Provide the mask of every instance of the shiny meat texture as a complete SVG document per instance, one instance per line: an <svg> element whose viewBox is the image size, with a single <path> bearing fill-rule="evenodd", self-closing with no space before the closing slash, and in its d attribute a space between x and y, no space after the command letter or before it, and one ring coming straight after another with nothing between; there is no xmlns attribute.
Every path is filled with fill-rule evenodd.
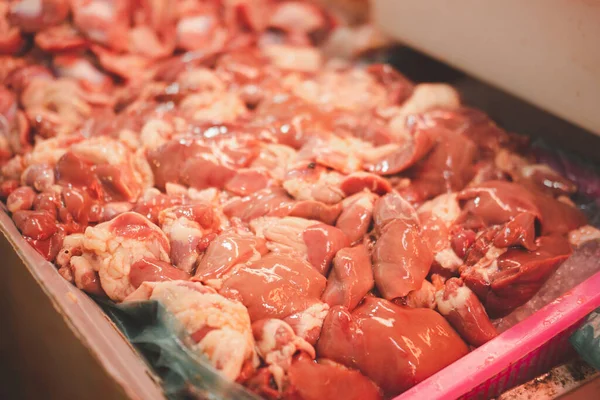
<svg viewBox="0 0 600 400"><path fill-rule="evenodd" d="M483 257L467 255L467 264L461 268L460 274L465 283L481 300L491 318L497 318L505 315L531 298L562 262L570 256L572 251L568 241L560 236L540 236L535 241L535 250L531 251L519 247L497 248L489 243L483 247ZM474 253L482 250L477 248L476 242L469 253Z"/></svg>
<svg viewBox="0 0 600 400"><path fill-rule="evenodd" d="M302 218L319 220L328 224L334 224L338 217L342 211L342 204L328 205L318 201L310 200L295 201L289 197L285 190L279 187L273 187L264 189L245 197L232 199L231 201L224 205L224 213L230 218L238 218L245 222L264 216L292 216Z"/></svg>
<svg viewBox="0 0 600 400"><path fill-rule="evenodd" d="M235 176L235 169L247 167L258 154L258 141L248 135L228 137L218 137L212 140L188 138L168 142L157 149L150 152L148 158L156 180L156 186L162 189L167 182L176 183L198 189L203 189L209 187L223 188L226 183Z"/></svg>
<svg viewBox="0 0 600 400"><path fill-rule="evenodd" d="M332 307L337 305L342 306L352 311L369 291L374 287L373 273L369 253L364 245L359 245L352 248L344 248L338 251L333 261L333 267L328 277L327 286L321 299Z"/></svg>
<svg viewBox="0 0 600 400"><path fill-rule="evenodd" d="M349 240L351 244L355 244L361 241L368 231L371 224L373 209L377 197L371 193L367 192L361 192L344 200L344 207L336 222L336 227L340 229L346 236Z"/></svg>
<svg viewBox="0 0 600 400"><path fill-rule="evenodd" d="M372 252L374 277L377 288L383 297L389 300L408 295L411 291L419 289L428 273L433 259L433 254L427 242L423 237L416 212L402 197L395 193L391 193L379 199L376 204L374 211L374 219L378 232L378 236Z"/></svg>
<svg viewBox="0 0 600 400"><path fill-rule="evenodd" d="M440 281L436 282L439 287L435 294L435 298L437 309L450 323L463 338L469 344L476 347L480 346L497 336L496 330L492 324L482 304L473 292L459 279L452 278L444 283Z"/></svg>
<svg viewBox="0 0 600 400"><path fill-rule="evenodd" d="M463 211L467 220L467 224L472 225L486 226L505 223L518 214L524 212L528 212L534 215L541 223L541 235L560 234L565 234L574 229L586 224L586 218L577 208L543 193L529 190L523 186L515 183L502 181L489 181L474 187L466 189L459 194L458 199L464 202Z"/></svg>
<svg viewBox="0 0 600 400"><path fill-rule="evenodd" d="M303 339L297 336L291 327L283 321L278 319L264 319L256 321L252 325L252 329L256 345L257 352L261 359L268 365L268 369L276 383L277 387L281 390L283 387L285 376L291 365L293 356L298 352L304 352L314 359L316 355L313 347Z"/></svg>
<svg viewBox="0 0 600 400"><path fill-rule="evenodd" d="M268 399L377 398L394 396L465 353L466 347L443 318L474 348L495 336L487 317L503 316L530 298L574 248L600 236L572 201L595 194L596 177L556 162L529 145L528 139L507 133L482 112L462 106L459 92L445 83L414 84L389 65L369 63L389 41L369 20L364 6L359 16L345 15L359 3L347 0L333 11L317 2L289 0L170 1L94 0L13 0L0 3L0 198L26 242L57 267L59 275L87 293L114 301L160 299L176 314L190 335L189 344L230 378Z"/></svg>
<svg viewBox="0 0 600 400"><path fill-rule="evenodd" d="M155 225L139 214L128 212L120 215L110 221L86 229L82 241L81 256L71 257L71 263L80 261L89 264L93 270L98 273L101 286L109 298L116 301L122 301L135 289L129 278L132 265L143 258L149 258L169 262L169 242L164 233Z"/></svg>
<svg viewBox="0 0 600 400"><path fill-rule="evenodd" d="M224 280L220 293L231 298L238 299L247 307L252 321L267 318L285 318L295 313L303 311L318 302L326 286L326 279L307 262L296 257L274 253L270 253L250 265L241 265L237 272Z"/></svg>
<svg viewBox="0 0 600 400"><path fill-rule="evenodd" d="M456 273L459 267L463 264L463 260L457 255L452 247L451 236L451 231L455 223L460 216L461 211L456 194L442 194L418 207L417 213L422 224L422 232L430 247L434 254L434 262L433 269L440 269L440 273L444 275L452 275Z"/></svg>
<svg viewBox="0 0 600 400"><path fill-rule="evenodd" d="M349 245L349 241L342 231L332 226L314 221L296 217L286 217L282 218L270 217L260 217L250 222L250 227L257 236L267 240L266 246L270 251L300 256L310 262L313 267L326 276L329 270L331 262L338 250Z"/></svg>
<svg viewBox="0 0 600 400"><path fill-rule="evenodd" d="M257 261L268 252L265 240L251 235L244 235L229 231L226 231L214 238L210 243L204 254L201 258L196 270L193 280L197 280L209 285L211 285L230 275L235 272L235 266Z"/></svg>
<svg viewBox="0 0 600 400"><path fill-rule="evenodd" d="M381 391L374 383L359 372L348 368L326 359L320 359L315 362L303 355L299 355L293 362L288 372L290 384L284 395L287 398L298 398L307 400L334 399L376 400L382 398Z"/></svg>
<svg viewBox="0 0 600 400"><path fill-rule="evenodd" d="M377 384L387 396L393 397L433 374L466 354L469 350L463 341L443 318L433 310L425 309L414 309L398 306L383 299L367 296L362 304L351 312L340 306L333 307L325 321L317 347L317 353L322 357L330 359L351 368L358 369Z"/></svg>
<svg viewBox="0 0 600 400"><path fill-rule="evenodd" d="M254 348L254 343L250 321L246 308L238 302L230 300L218 294L214 290L199 283L173 280L168 282L146 282L124 300L129 301L154 300L161 302L168 311L172 313L181 324L194 343L192 347L197 352L206 356L214 367L221 372L223 376L232 381L236 379L247 364L252 369L257 366L258 360Z"/></svg>
<svg viewBox="0 0 600 400"><path fill-rule="evenodd" d="M196 204L194 205L177 206L161 211L158 217L161 228L169 239L171 250L170 256L172 264L188 273L192 273L196 266L199 257L203 250L201 240L206 240L209 235L213 234L213 230L218 230L219 223L218 218L213 210L211 205L203 204Z"/></svg>

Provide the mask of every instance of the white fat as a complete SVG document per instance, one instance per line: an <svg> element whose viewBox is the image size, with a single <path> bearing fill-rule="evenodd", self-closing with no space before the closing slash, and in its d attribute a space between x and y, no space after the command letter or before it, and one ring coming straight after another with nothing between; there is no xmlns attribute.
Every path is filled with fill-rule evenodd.
<svg viewBox="0 0 600 400"><path fill-rule="evenodd" d="M27 17L36 18L42 14L42 0L26 0L18 2L13 6L12 11L15 14L19 14Z"/></svg>
<svg viewBox="0 0 600 400"><path fill-rule="evenodd" d="M97 70L87 60L83 60L79 59L68 68L70 74L76 78L80 79L84 79L95 84L99 84L103 82L105 78L105 76Z"/></svg>
<svg viewBox="0 0 600 400"><path fill-rule="evenodd" d="M473 267L476 271L477 270L487 283L491 283L490 275L498 271L497 258L506 252L508 250L505 248L498 248L494 246L491 246L486 253Z"/></svg>
<svg viewBox="0 0 600 400"><path fill-rule="evenodd" d="M113 3L104 1L96 0L97 1L92 1L87 4L83 8L86 14L94 15L100 19L109 20L113 19L114 10Z"/></svg>
<svg viewBox="0 0 600 400"><path fill-rule="evenodd" d="M325 303L318 303L311 306L302 312L299 319L298 323L294 326L296 334L301 337L305 337L312 329L321 327L325 318L329 311L329 305Z"/></svg>
<svg viewBox="0 0 600 400"><path fill-rule="evenodd" d="M292 179L286 179L282 184L283 188L296 200L312 200L312 185L308 183L304 180L300 178L296 178Z"/></svg>
<svg viewBox="0 0 600 400"><path fill-rule="evenodd" d="M453 224L459 216L461 212L456 193L450 194L443 194L425 203L419 208L418 213L429 212L434 216L442 220L448 226Z"/></svg>
<svg viewBox="0 0 600 400"><path fill-rule="evenodd" d="M313 47L297 47L285 45L271 44L262 49L264 54L279 68L296 71L309 72L316 72L321 66L323 61L321 53Z"/></svg>
<svg viewBox="0 0 600 400"><path fill-rule="evenodd" d="M145 149L152 150L156 149L166 142L169 137L173 132L173 127L166 121L159 119L151 119L141 128L140 139L142 145Z"/></svg>
<svg viewBox="0 0 600 400"><path fill-rule="evenodd" d="M570 231L568 237L570 242L573 246L578 247L587 242L600 239L600 230L590 225L586 225L577 229Z"/></svg>
<svg viewBox="0 0 600 400"><path fill-rule="evenodd" d="M82 281L83 277L87 275L94 274L95 272L92 266L88 260L84 257L80 256L76 256L71 258L70 263L73 274L74 280L76 287L81 288L85 288Z"/></svg>
<svg viewBox="0 0 600 400"><path fill-rule="evenodd" d="M440 264L443 268L451 271L455 271L463 264L463 260L457 256L455 252L450 248L446 248L436 253L434 257L435 261Z"/></svg>
<svg viewBox="0 0 600 400"><path fill-rule="evenodd" d="M186 17L181 19L177 25L177 35L182 36L188 34L205 34L209 32L215 24L215 18L211 15L197 15L199 16Z"/></svg>
<svg viewBox="0 0 600 400"><path fill-rule="evenodd" d="M202 237L203 235L202 231L197 227L197 223L191 221L184 217L180 217L171 225L168 233L170 237L171 241L185 242L189 241L192 237Z"/></svg>
<svg viewBox="0 0 600 400"><path fill-rule="evenodd" d="M389 127L395 138L399 140L411 138L411 136L406 123L409 116L422 113L436 108L455 109L460 107L460 98L458 93L452 86L445 84L435 84L427 83L417 85L414 90L410 98L404 102L398 111L398 113L389 123Z"/></svg>
<svg viewBox="0 0 600 400"><path fill-rule="evenodd" d="M402 106L400 112L405 115L408 115L420 113L436 108L457 109L460 105L460 99L457 91L452 86L445 84L435 84L427 83L425 84L420 84L416 86L412 95Z"/></svg>
<svg viewBox="0 0 600 400"><path fill-rule="evenodd" d="M455 292L449 294L448 298L444 300L443 295L444 294L442 290L436 292L436 299L437 307L439 311L442 315L446 315L450 314L453 310L458 310L464 307L468 299L472 292L467 287L463 286L457 288Z"/></svg>

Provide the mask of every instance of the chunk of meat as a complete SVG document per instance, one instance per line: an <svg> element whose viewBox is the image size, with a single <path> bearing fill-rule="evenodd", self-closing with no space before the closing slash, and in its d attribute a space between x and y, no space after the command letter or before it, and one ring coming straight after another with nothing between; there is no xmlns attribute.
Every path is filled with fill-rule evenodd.
<svg viewBox="0 0 600 400"><path fill-rule="evenodd" d="M236 174L225 185L224 189L235 195L242 196L250 195L258 191L266 188L270 185L271 181L268 171L251 168L245 169L238 170Z"/></svg>
<svg viewBox="0 0 600 400"><path fill-rule="evenodd" d="M417 214L412 205L396 192L393 192L378 198L374 205L373 212L373 220L376 227L382 229L387 224L395 220L403 220L407 225L414 226L419 226L419 219Z"/></svg>
<svg viewBox="0 0 600 400"><path fill-rule="evenodd" d="M148 159L154 173L157 187L163 188L167 182L189 186L200 190L210 187L223 188L226 183L235 176L235 169L248 166L258 153L258 142L249 136L234 136L207 142L190 138L170 141L148 154Z"/></svg>
<svg viewBox="0 0 600 400"><path fill-rule="evenodd" d="M308 227L303 231L302 236L307 248L307 254L308 260L318 271L327 277L333 258L340 249L350 246L350 243L344 232L339 229L326 224L319 223Z"/></svg>
<svg viewBox="0 0 600 400"><path fill-rule="evenodd" d="M160 226L163 231L169 239L171 251L170 258L173 265L189 274L193 272L203 249L200 246L200 242L208 235L219 228L218 218L210 205L204 204L195 204L193 205L182 205L168 208L160 212L158 217Z"/></svg>
<svg viewBox="0 0 600 400"><path fill-rule="evenodd" d="M372 151L368 153L369 161L365 165L366 169L371 172L382 175L393 175L406 170L417 163L430 152L436 143L433 136L426 131L417 131L413 137L403 143L385 146L385 150L381 148L376 148Z"/></svg>
<svg viewBox="0 0 600 400"><path fill-rule="evenodd" d="M460 98L458 92L453 88L446 84L433 84L425 83L416 85L411 95L402 105L398 111L398 115L390 122L391 128L396 131L395 135L402 136L407 129L407 118L412 115L423 113L430 110L439 108L452 110L457 109L460 105Z"/></svg>
<svg viewBox="0 0 600 400"><path fill-rule="evenodd" d="M32 187L39 192L42 192L51 187L55 182L55 176L54 171L49 165L45 164L34 164L27 167L23 172L21 176L21 183L28 186Z"/></svg>
<svg viewBox="0 0 600 400"><path fill-rule="evenodd" d="M313 304L318 302L326 284L326 279L307 262L292 256L270 253L253 263L240 266L237 273L226 279L223 283L223 287L220 291L223 295L239 299L248 309L250 316L253 321L266 318L283 318L306 309Z"/></svg>
<svg viewBox="0 0 600 400"><path fill-rule="evenodd" d="M307 229L318 224L317 221L294 217L285 217L281 218L273 217L261 217L250 222L250 226L257 237L267 239L266 246L270 251L278 253L285 253L298 256L304 259L308 259L309 248L304 235ZM312 254L315 255L314 249Z"/></svg>
<svg viewBox="0 0 600 400"><path fill-rule="evenodd" d="M58 229L57 223L54 217L49 213L45 211L18 210L13 213L12 217L15 224L23 236L29 237L34 240L44 240L50 238Z"/></svg>
<svg viewBox="0 0 600 400"><path fill-rule="evenodd" d="M383 195L389 193L392 189L390 183L385 179L377 175L363 172L356 172L345 177L340 183L340 188L346 196L349 196L363 191L368 190L379 195Z"/></svg>
<svg viewBox="0 0 600 400"><path fill-rule="evenodd" d="M299 352L304 352L314 359L316 355L313 346L295 334L293 330L288 324L281 320L277 319L263 319L252 323L252 329L258 354L268 366L269 371L272 375L278 388L282 391L287 372L292 364L293 356Z"/></svg>
<svg viewBox="0 0 600 400"><path fill-rule="evenodd" d="M434 254L434 263L436 268L440 267L445 275L449 274L454 275L463 263L462 258L458 256L452 246L451 237L451 231L455 223L461 215L461 211L456 194L443 194L423 204L418 210L418 215L421 222L423 235L427 241Z"/></svg>
<svg viewBox="0 0 600 400"><path fill-rule="evenodd" d="M378 385L384 392L386 396L392 397L415 385L468 353L468 347L444 319L433 310L422 308L416 309L401 307L382 299L367 296L362 304L351 312L340 306L333 307L325 321L317 347L317 353L322 357L330 359L351 368L356 368Z"/></svg>
<svg viewBox="0 0 600 400"><path fill-rule="evenodd" d="M259 217L267 215L278 216L284 216L289 214L293 205L293 201L282 188L276 187L261 190L243 198L238 198L233 200L224 206L224 213L229 217L235 217L239 218L243 221L250 221Z"/></svg>
<svg viewBox="0 0 600 400"><path fill-rule="evenodd" d="M436 290L432 283L426 280L424 280L422 285L419 289L411 291L401 303L398 303L395 299L394 302L398 304L406 305L413 308L425 308L434 309L436 304L435 294Z"/></svg>
<svg viewBox="0 0 600 400"><path fill-rule="evenodd" d="M438 311L442 314L465 340L468 343L473 346L478 347L495 338L498 334L490 320L483 306L475 294L458 278L452 278L443 283L439 283L439 287L435 295L435 299Z"/></svg>
<svg viewBox="0 0 600 400"><path fill-rule="evenodd" d="M132 265L143 258L149 258L169 262L170 249L168 240L164 233L155 225L139 214L131 212L127 212L117 216L113 220L89 227L85 231L82 246L82 256L99 275L101 285L109 298L116 301L122 301L135 289L129 278Z"/></svg>
<svg viewBox="0 0 600 400"><path fill-rule="evenodd" d="M600 239L600 230L590 225L586 225L570 232L569 233L568 238L571 245L575 247L579 247L588 242L591 241Z"/></svg>
<svg viewBox="0 0 600 400"><path fill-rule="evenodd" d="M412 179L409 187L400 191L410 202L422 202L443 193L448 193L463 189L470 181L475 173L474 164L477 154L477 148L474 142L460 134L450 130L437 133L437 144L425 158L409 172L408 176Z"/></svg>
<svg viewBox="0 0 600 400"><path fill-rule="evenodd" d="M557 234L564 234L586 223L585 217L577 208L559 201L545 194L533 192L516 183L500 181L489 181L475 187L465 189L458 196L459 200L464 201L463 210L466 219L476 224L482 224L486 226L504 223L524 212L534 215L541 222L542 235Z"/></svg>
<svg viewBox="0 0 600 400"><path fill-rule="evenodd" d="M352 248L343 248L337 252L333 261L333 268L328 277L327 286L321 299L332 307L337 305L342 306L351 311L357 306L364 297L374 286L373 272L369 253L364 245L359 245Z"/></svg>
<svg viewBox="0 0 600 400"><path fill-rule="evenodd" d="M23 186L13 191L7 198L6 203L7 208L10 212L14 213L21 210L30 210L33 206L35 196L35 192L31 188L27 186Z"/></svg>
<svg viewBox="0 0 600 400"><path fill-rule="evenodd" d="M336 222L336 227L340 229L348 238L351 244L355 244L361 241L369 229L371 223L374 204L377 198L374 194L362 192L348 198L344 202L344 207L339 217Z"/></svg>
<svg viewBox="0 0 600 400"><path fill-rule="evenodd" d="M382 399L381 391L374 383L359 372L328 360L322 359L315 362L300 354L294 361L289 369L289 387L284 393L284 398L298 398L306 400L332 399L336 398L352 400L375 400Z"/></svg>
<svg viewBox="0 0 600 400"><path fill-rule="evenodd" d="M129 276L129 279L132 286L137 289L139 287L145 282L181 281L190 279L190 275L178 268L174 267L171 263L159 260L146 258L143 258L132 264Z"/></svg>
<svg viewBox="0 0 600 400"><path fill-rule="evenodd" d="M330 308L328 304L320 302L316 302L304 310L292 314L284 318L284 321L289 324L297 335L305 340L310 344L314 346L319 338L325 317L326 317Z"/></svg>
<svg viewBox="0 0 600 400"><path fill-rule="evenodd" d="M433 254L427 243L420 234L419 230L400 219L396 219L386 224L373 249L373 266L375 283L384 298L391 300L397 297L404 297L412 291L420 288L429 271L433 258Z"/></svg>
<svg viewBox="0 0 600 400"><path fill-rule="evenodd" d="M534 295L560 264L570 256L572 251L568 241L564 238L559 236L541 236L536 239L535 243L536 249L531 251L521 248L498 249L491 246L483 258L474 257L475 262L468 260L468 265L462 267L460 271L461 277L467 286L479 297L491 318L502 317L526 302Z"/></svg>
<svg viewBox="0 0 600 400"><path fill-rule="evenodd" d="M213 289L203 286L200 282L174 281L161 282L146 282L126 299L126 301L153 300L161 302L165 307L182 325L194 343L192 349L208 358L211 363L228 380L235 380L240 374L245 364L249 364L252 369L258 365L258 359L255 352L250 320L247 309L240 303L226 298L216 293Z"/></svg>
<svg viewBox="0 0 600 400"><path fill-rule="evenodd" d="M344 194L339 187L342 177L339 173L326 171L323 167L315 165L314 161L309 163L302 163L291 168L287 172L282 185L291 196L297 200L312 200L321 202L327 204L335 204L339 202L344 198Z"/></svg>
<svg viewBox="0 0 600 400"><path fill-rule="evenodd" d="M200 260L193 279L208 284L213 280L221 279L227 277L235 271L235 266L255 262L268 252L264 239L250 235L241 235L235 232L227 231L219 235L211 241L206 251Z"/></svg>

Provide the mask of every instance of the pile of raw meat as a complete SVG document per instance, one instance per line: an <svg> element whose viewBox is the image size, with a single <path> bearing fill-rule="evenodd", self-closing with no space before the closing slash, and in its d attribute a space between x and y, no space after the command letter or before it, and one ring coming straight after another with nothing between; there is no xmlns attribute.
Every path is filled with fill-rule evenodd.
<svg viewBox="0 0 600 400"><path fill-rule="evenodd" d="M378 43L377 34L367 26L350 27L315 4L294 1L24 0L0 3L0 123L1 195L23 237L58 268L58 273L84 291L119 302L156 299L172 312L189 334L193 350L204 355L226 377L269 399L379 399L399 394L497 335L490 318L502 317L529 300L578 244L598 235L568 197L578 188L546 165L534 164L526 140L503 131L482 113L462 106L456 90L445 84L414 84L387 65L362 66L326 56L332 54L356 55Z"/></svg>

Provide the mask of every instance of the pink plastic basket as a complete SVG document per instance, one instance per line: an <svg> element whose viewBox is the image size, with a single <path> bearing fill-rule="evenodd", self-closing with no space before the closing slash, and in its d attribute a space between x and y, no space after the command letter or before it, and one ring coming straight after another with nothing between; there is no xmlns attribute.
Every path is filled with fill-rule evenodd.
<svg viewBox="0 0 600 400"><path fill-rule="evenodd" d="M482 346L394 399L395 400L420 399L488 399L497 396L508 389L536 377L567 358L573 351L568 341L570 335L590 312L600 306L600 272L588 279L525 320L506 331L493 340Z"/></svg>

